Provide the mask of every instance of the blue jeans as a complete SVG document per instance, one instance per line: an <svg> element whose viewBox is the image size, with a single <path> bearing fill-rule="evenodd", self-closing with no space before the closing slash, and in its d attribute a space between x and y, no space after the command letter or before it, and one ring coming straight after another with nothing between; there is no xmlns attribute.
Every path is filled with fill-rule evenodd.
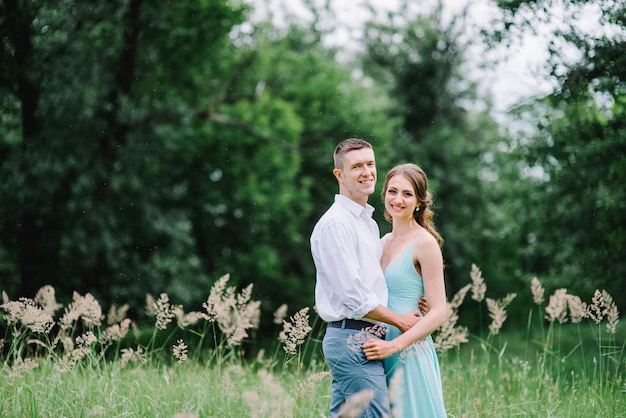
<svg viewBox="0 0 626 418"><path fill-rule="evenodd" d="M366 389L373 391L374 396L369 405L359 417L364 418L390 417L390 407L386 379L382 361L368 361L360 347L351 347L348 341L349 337L362 332L357 330L328 327L323 340L322 349L332 377L332 395L329 414L330 418L339 417L339 410L344 402L352 395Z"/></svg>

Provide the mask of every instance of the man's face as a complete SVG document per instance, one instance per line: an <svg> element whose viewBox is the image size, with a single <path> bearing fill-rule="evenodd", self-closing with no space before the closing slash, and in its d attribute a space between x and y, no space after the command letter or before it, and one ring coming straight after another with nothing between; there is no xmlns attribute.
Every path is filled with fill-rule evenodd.
<svg viewBox="0 0 626 418"><path fill-rule="evenodd" d="M340 186L340 193L360 204L365 205L369 196L374 192L376 180L376 169L374 151L370 147L357 150L351 151L346 154L344 160L343 167L333 171L339 182Z"/></svg>

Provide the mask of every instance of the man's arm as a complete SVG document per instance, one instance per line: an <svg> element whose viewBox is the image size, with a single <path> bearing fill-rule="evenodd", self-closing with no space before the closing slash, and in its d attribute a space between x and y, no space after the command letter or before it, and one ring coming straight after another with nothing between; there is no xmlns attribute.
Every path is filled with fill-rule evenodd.
<svg viewBox="0 0 626 418"><path fill-rule="evenodd" d="M420 318L418 311L412 311L402 315L387 308L381 305L380 305L365 315L366 318L396 326L399 329L404 332L411 328Z"/></svg>

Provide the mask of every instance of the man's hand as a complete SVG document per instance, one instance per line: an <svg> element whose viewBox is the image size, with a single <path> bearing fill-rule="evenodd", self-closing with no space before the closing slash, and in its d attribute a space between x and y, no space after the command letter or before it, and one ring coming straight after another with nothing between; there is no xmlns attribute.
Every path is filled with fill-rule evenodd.
<svg viewBox="0 0 626 418"><path fill-rule="evenodd" d="M428 312L430 308L424 296L419 300L418 305L419 309L423 317L424 316L428 313Z"/></svg>
<svg viewBox="0 0 626 418"><path fill-rule="evenodd" d="M421 315L419 311L415 310L416 311L411 311L403 314L401 318L401 322L396 325L401 332L405 332L421 319Z"/></svg>
<svg viewBox="0 0 626 418"><path fill-rule="evenodd" d="M397 313L381 305L372 310L363 317L376 321L396 326L400 330L404 332L408 330L424 316L422 314L418 309L402 314ZM426 308L428 311L428 304L426 303Z"/></svg>
<svg viewBox="0 0 626 418"><path fill-rule="evenodd" d="M419 310L411 311L403 315L401 321L397 326L402 332L406 332L409 329L423 317L427 314L430 308L426 299L423 296L418 302Z"/></svg>

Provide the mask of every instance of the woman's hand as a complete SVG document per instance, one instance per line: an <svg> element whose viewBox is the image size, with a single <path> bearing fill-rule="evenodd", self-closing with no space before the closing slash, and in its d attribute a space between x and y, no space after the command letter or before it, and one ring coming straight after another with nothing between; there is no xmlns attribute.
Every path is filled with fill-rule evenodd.
<svg viewBox="0 0 626 418"><path fill-rule="evenodd" d="M386 358L400 351L393 340L389 341L385 340L372 338L367 340L363 344L363 350L365 355L368 360L381 360Z"/></svg>

